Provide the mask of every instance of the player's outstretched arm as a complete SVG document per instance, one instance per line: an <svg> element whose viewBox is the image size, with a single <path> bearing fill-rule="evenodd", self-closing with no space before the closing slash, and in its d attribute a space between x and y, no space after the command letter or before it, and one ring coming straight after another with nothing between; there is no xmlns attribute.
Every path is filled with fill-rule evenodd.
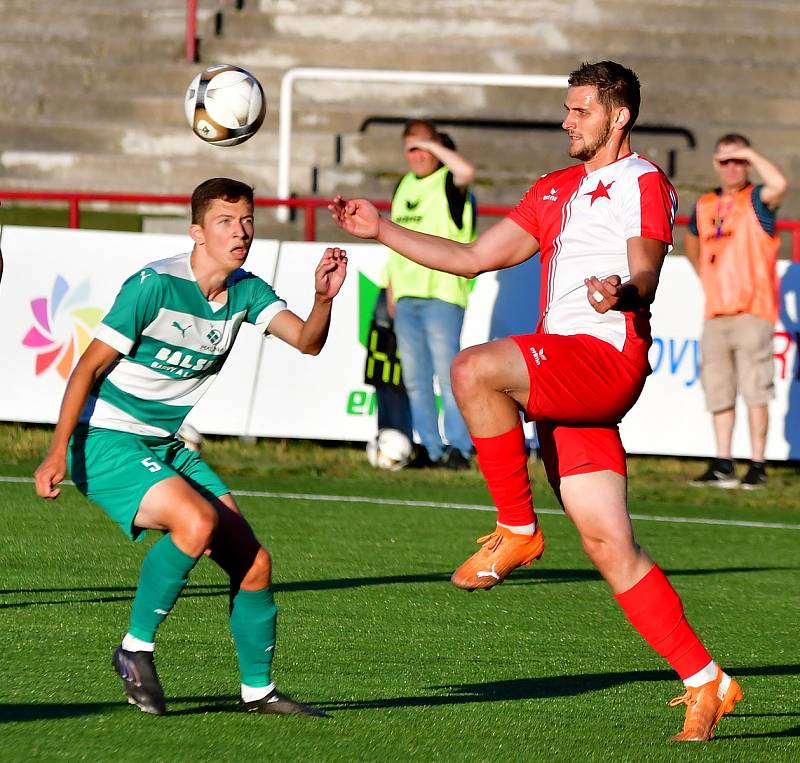
<svg viewBox="0 0 800 763"><path fill-rule="evenodd" d="M268 331L305 354L316 355L321 351L326 342L330 325L332 302L340 290L346 276L347 260L346 251L337 247L327 248L315 271L315 295L313 307L305 321L290 311L284 310L277 314L269 324Z"/></svg>
<svg viewBox="0 0 800 763"><path fill-rule="evenodd" d="M64 479L66 472L66 456L69 439L74 431L94 383L119 357L119 352L98 339L94 339L89 345L70 376L63 398L58 420L47 455L35 472L35 484L37 493L41 498L56 499L60 493L60 488L55 487Z"/></svg>
<svg viewBox="0 0 800 763"><path fill-rule="evenodd" d="M328 206L334 221L341 229L358 238L367 239L376 239L378 235L380 216L375 206L365 199L357 199L345 200L338 194Z"/></svg>
<svg viewBox="0 0 800 763"><path fill-rule="evenodd" d="M329 206L333 219L340 228L360 238L372 238L415 262L430 268L469 278L475 277L481 273L511 267L527 259L539 250L538 240L509 219L505 218L480 235L473 243L465 244L407 229L380 216L376 208L365 199L345 200L338 195Z"/></svg>
<svg viewBox="0 0 800 763"><path fill-rule="evenodd" d="M612 275L599 280L595 275L585 279L588 301L598 313L605 313L610 310L629 311L647 307L653 302L658 284L662 265L666 252L666 244L659 240L640 237L628 239L627 248L629 269L631 276L627 282L623 284L619 275Z"/></svg>

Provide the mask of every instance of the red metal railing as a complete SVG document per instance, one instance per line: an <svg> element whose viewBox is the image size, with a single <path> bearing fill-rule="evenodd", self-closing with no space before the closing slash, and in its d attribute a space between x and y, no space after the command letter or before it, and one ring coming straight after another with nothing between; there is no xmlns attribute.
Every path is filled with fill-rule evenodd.
<svg viewBox="0 0 800 763"><path fill-rule="evenodd" d="M172 204L188 206L192 197L188 195L172 195L54 191L28 191L0 189L0 199L31 201L64 202L68 207L69 228L80 228L80 204L90 202L106 202L122 204ZM274 207L283 206L302 210L304 217L304 238L308 241L316 240L316 214L318 209L326 209L329 203L328 199L301 197L282 199L263 197L257 197L254 204L258 207ZM777 220L777 230L791 233L791 260L800 264L800 220ZM503 205L478 204L478 216L495 217L505 216L514 207ZM372 201L380 210L389 210L391 205L389 201ZM688 216L678 216L675 224L686 225L689 221Z"/></svg>
<svg viewBox="0 0 800 763"><path fill-rule="evenodd" d="M197 56L197 0L187 0L186 9L186 24L185 47L185 60L189 63L195 63Z"/></svg>

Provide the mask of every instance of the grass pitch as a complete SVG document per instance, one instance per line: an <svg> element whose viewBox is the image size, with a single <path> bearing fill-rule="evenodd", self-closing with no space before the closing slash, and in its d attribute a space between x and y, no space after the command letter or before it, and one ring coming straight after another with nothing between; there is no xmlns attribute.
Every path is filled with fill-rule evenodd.
<svg viewBox="0 0 800 763"><path fill-rule="evenodd" d="M548 544L544 558L492 591L469 594L450 587L449 573L475 548L474 539L494 525L491 512L379 502L384 501L488 505L488 496L478 473L378 472L367 467L362 449L268 441L249 447L230 439L209 442L205 455L236 490L374 499L361 501L241 495L239 503L274 558L276 599L280 609L275 675L281 690L330 711L331 720L247 716L234 712L238 688L235 657L227 626L227 591L223 575L204 559L159 635L157 659L170 710L166 717L149 717L126 705L109 660L124 631L141 560L149 544L130 544L98 509L68 486L54 505L36 499L30 483L0 482L0 666L0 759L7 761L213 761L256 760L297 761L794 761L800 759L800 659L797 648L800 625L800 482L793 467L772 468L770 488L760 494L684 488L700 464L669 459L631 459L631 505L636 515L781 524L787 527L635 520L636 536L671 576L692 622L716 658L740 679L746 700L718 726L717 739L707 744L679 746L666 741L682 724L683 710L665 706L682 688L667 666L633 632L583 553L570 522L558 514L541 515ZM0 425L0 477L29 477L46 446L47 430ZM538 506L556 508L538 464L533 465Z"/></svg>

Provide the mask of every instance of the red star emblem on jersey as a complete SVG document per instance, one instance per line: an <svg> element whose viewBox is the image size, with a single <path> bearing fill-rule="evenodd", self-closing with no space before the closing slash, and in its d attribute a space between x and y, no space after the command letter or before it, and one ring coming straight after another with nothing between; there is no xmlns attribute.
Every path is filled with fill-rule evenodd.
<svg viewBox="0 0 800 763"><path fill-rule="evenodd" d="M585 194L591 196L590 207L599 198L605 198L610 199L608 191L614 183L614 180L607 185L603 184L602 180L599 180L596 189Z"/></svg>

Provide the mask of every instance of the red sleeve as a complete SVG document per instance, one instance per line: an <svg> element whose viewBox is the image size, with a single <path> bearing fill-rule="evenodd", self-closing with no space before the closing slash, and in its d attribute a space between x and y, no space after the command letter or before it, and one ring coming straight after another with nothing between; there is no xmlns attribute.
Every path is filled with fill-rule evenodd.
<svg viewBox="0 0 800 763"><path fill-rule="evenodd" d="M631 230L627 238L637 236L659 240L671 245L673 241L672 231L678 204L676 191L664 174L660 171L645 173L638 178L640 201L638 232Z"/></svg>
<svg viewBox="0 0 800 763"><path fill-rule="evenodd" d="M524 230L529 233L538 240L540 236L539 223L536 208L537 191L538 181L530 187L516 207L509 213L508 218L515 222Z"/></svg>

